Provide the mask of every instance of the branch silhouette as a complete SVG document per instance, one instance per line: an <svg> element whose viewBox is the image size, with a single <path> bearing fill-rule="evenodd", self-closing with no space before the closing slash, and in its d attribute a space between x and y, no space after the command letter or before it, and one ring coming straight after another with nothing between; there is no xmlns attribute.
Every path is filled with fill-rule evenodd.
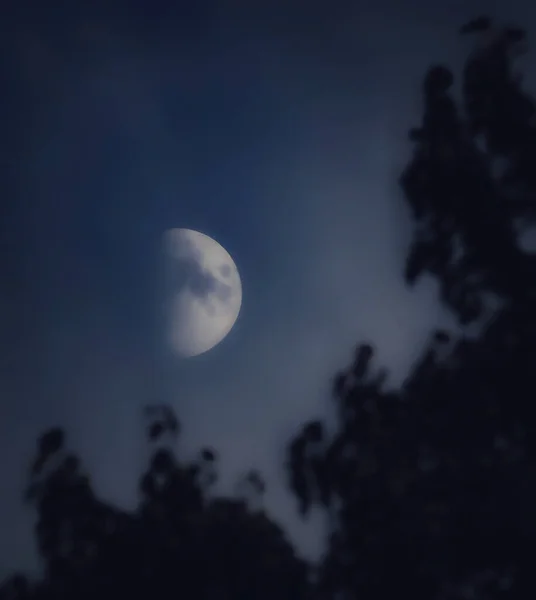
<svg viewBox="0 0 536 600"><path fill-rule="evenodd" d="M297 558L283 531L260 510L252 510L245 500L213 497L207 493L217 477L215 450L202 448L198 461L191 464L183 464L170 448L179 431L179 424L172 410L166 406L147 407L147 439L154 449L148 468L139 481L140 500L136 512L128 513L100 500L92 490L91 482L79 460L67 452L64 433L58 428L45 433L38 442L36 465L32 470L26 498L37 510L36 540L44 568L43 580L33 582L19 574L7 580L0 589L0 599L36 599L147 597L170 598L289 598L308 598L308 565ZM252 486L260 489L263 484L257 473L253 472L247 476Z"/></svg>
<svg viewBox="0 0 536 600"><path fill-rule="evenodd" d="M248 499L261 497L266 488L261 474L252 469L239 483L242 498L216 498L210 493L218 475L218 454L214 448L203 448L194 463L181 462L172 447L182 428L170 407L147 406L147 440L153 450L149 465L139 480L139 506L131 513L99 500L81 460L69 452L65 434L57 428L45 433L38 441L25 498L37 514L35 537L44 572L38 581L16 573L0 586L0 600L53 600L137 597L239 600L380 599L406 595L414 600L524 599L536 597L533 556L536 545L536 415L534 392L536 388L536 258L520 245L519 231L536 225L536 102L522 89L522 79L514 69L516 58L527 50L524 29L495 26L488 17L478 17L458 30L476 41L461 73L462 99L458 104L452 94L455 73L441 64L430 67L422 82L423 114L421 123L408 132L414 150L399 182L414 222L414 234L403 270L408 286L426 275L438 281L439 299L458 319L459 331L435 331L405 382L397 390L388 386L388 371L377 367L372 343L359 344L350 365L334 376L332 398L338 426L332 434L321 420L306 422L287 446L287 480L303 519L316 507L325 512L330 527L327 550L311 581L312 567L297 556L282 530L261 509L254 509Z"/></svg>
<svg viewBox="0 0 536 600"><path fill-rule="evenodd" d="M535 595L532 552L536 542L536 447L531 432L536 425L534 359L536 355L536 259L519 245L518 229L535 225L536 192L534 161L536 154L535 102L521 87L522 79L514 72L515 58L526 50L519 45L526 39L523 30L512 28L491 30L491 19L479 18L463 27L461 33L488 37L477 39L462 72L463 100L459 106L451 95L455 74L443 64L430 67L423 81L423 122L409 133L415 150L399 181L414 219L414 235L405 266L405 281L412 286L425 274L438 281L440 300L459 319L460 332L433 332L425 350L400 390L387 390L385 373L372 369L373 350L367 343L359 346L353 364L334 377L333 396L339 424L331 438L311 436L311 423L288 446L288 477L300 511L305 516L313 505L325 507L330 523L329 549L321 566L316 593L323 598L357 598L367 600L407 595L414 600L478 598L527 598ZM480 324L480 334L471 336L465 326Z"/></svg>

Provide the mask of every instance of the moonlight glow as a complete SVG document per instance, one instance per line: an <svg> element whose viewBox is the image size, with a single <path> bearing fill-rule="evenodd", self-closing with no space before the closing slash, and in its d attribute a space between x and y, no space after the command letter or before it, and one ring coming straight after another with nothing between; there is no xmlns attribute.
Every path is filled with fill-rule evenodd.
<svg viewBox="0 0 536 600"><path fill-rule="evenodd" d="M171 229L164 234L164 246L167 262L166 274L168 295L166 306L166 333L168 342L175 353L181 357L192 357L206 352L223 340L232 328L238 316L242 300L242 286L236 265L227 251L213 239L199 232L187 229Z"/></svg>

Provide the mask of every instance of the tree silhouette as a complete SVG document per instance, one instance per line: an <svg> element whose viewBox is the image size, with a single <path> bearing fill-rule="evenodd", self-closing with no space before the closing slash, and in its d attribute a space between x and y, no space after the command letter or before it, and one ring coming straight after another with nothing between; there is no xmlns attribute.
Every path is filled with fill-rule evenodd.
<svg viewBox="0 0 536 600"><path fill-rule="evenodd" d="M216 452L208 448L202 449L198 461L192 464L182 464L169 447L179 433L179 424L172 411L166 405L147 408L147 436L154 449L149 468L140 479L140 503L136 512L128 513L103 502L97 498L79 460L66 451L63 431L53 429L41 437L26 496L37 510L36 538L44 569L43 579L35 583L20 575L12 576L0 589L1 600L41 600L139 597L204 599L305 598L308 592L308 566L298 559L283 533L263 512L250 510L246 501L211 497L208 492L216 477ZM258 487L260 479L250 473L246 478Z"/></svg>
<svg viewBox="0 0 536 600"><path fill-rule="evenodd" d="M242 499L216 498L210 491L217 478L218 455L213 448L201 449L197 462L184 464L171 449L181 426L168 406L147 407L147 438L153 449L149 467L139 481L140 502L135 512L121 510L99 500L79 458L68 452L64 432L54 428L39 439L25 500L37 511L35 536L45 573L35 582L17 573L0 587L0 600L43 600L145 597L202 600L344 599L377 600L405 594L415 600L535 598L536 581L532 573L536 546L536 453L534 392L536 388L536 259L519 245L519 232L536 221L536 110L534 101L522 90L522 78L514 71L515 59L525 51L525 32L518 28L495 28L490 18L480 17L461 27L460 34L480 36L463 69L461 106L451 96L455 76L446 66L431 66L423 80L423 122L408 133L414 145L413 155L399 180L416 225L405 267L405 279L411 286L425 273L437 279L441 302L459 318L459 332L435 331L423 355L399 390L387 387L387 371L373 367L374 346L361 343L349 367L335 376L332 392L339 425L332 435L321 421L308 422L288 446L288 476L302 516L315 504L325 509L331 528L326 555L319 566L314 585L309 583L310 566L296 557L282 530L246 499L264 494L262 475L251 470L238 485ZM479 325L478 334L465 327Z"/></svg>
<svg viewBox="0 0 536 600"><path fill-rule="evenodd" d="M469 55L462 76L463 106L458 106L451 95L455 75L445 66L431 66L423 81L423 123L409 132L415 152L399 180L416 225L405 267L405 279L410 286L425 273L437 279L441 300L458 318L462 333L437 332L400 390L386 389L385 374L371 369L373 347L361 344L352 365L334 378L333 391L339 428L328 440L321 422L308 423L288 447L288 474L301 512L306 515L313 503L326 507L331 523L329 550L321 567L317 592L323 598L381 599L406 594L414 600L469 598L534 598L536 582L532 573L536 533L536 443L529 433L536 425L536 412L533 399L536 388L536 258L519 247L518 231L534 224L536 201L536 126L534 101L521 89L522 78L514 72L515 59L524 51L525 31L514 28L491 29L492 20L482 17L462 27L461 34L486 35ZM480 334L471 337L464 326L480 324Z"/></svg>

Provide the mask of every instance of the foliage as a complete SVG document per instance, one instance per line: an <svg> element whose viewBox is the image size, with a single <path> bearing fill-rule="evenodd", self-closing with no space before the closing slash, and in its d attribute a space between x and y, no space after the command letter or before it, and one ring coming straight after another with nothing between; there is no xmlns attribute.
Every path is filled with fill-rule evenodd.
<svg viewBox="0 0 536 600"><path fill-rule="evenodd" d="M376 374L371 367L373 348L365 343L358 348L354 364L334 378L334 395L339 428L329 439L321 422L309 423L289 446L289 478L303 515L316 503L327 509L331 524L329 551L321 569L319 588L322 598L380 599L403 593L414 600L440 598L526 598L535 596L536 586L532 572L536 530L536 446L530 433L536 425L534 402L536 343L536 260L518 245L518 228L534 224L536 204L536 126L534 101L521 89L521 79L512 71L525 33L515 28L491 30L491 20L483 18L464 26L462 33L484 32L487 36L468 57L462 76L463 107L457 106L451 94L455 75L444 66L431 66L423 82L424 114L421 126L409 132L415 147L413 157L399 180L415 221L415 233L406 264L405 280L411 285L425 273L437 278L442 302L457 316L462 328L460 335L435 332L425 353L400 390L386 390L384 374ZM462 326L480 323L481 333L471 338Z"/></svg>
<svg viewBox="0 0 536 600"><path fill-rule="evenodd" d="M148 407L148 440L155 447L149 467L140 480L140 504L133 514L103 503L96 495L79 459L67 452L64 433L56 428L41 437L25 498L37 511L36 540L45 570L42 580L34 582L16 574L0 587L0 600L43 600L138 597L205 599L341 599L378 600L402 594L417 600L535 598L536 586L532 571L536 531L536 441L531 434L536 425L533 397L536 386L536 259L519 245L518 233L536 220L536 108L514 69L516 57L524 51L525 32L516 28L494 28L490 19L483 16L463 26L460 34L484 36L469 56L462 74L462 106L453 100L454 73L442 65L429 68L423 83L424 114L421 125L409 131L415 152L399 180L416 225L405 267L405 279L411 286L425 273L437 279L441 301L459 320L462 333L435 331L425 352L399 390L388 389L386 372L373 368L374 348L361 343L350 366L333 379L333 397L338 419L337 431L330 435L321 421L308 422L288 446L288 475L301 515L307 515L313 505L324 507L331 525L327 555L320 565L314 587L308 583L309 566L297 558L281 530L261 511L253 511L245 500L214 498L209 491L217 476L217 453L205 448L194 465L181 462L166 443L180 434L180 425L169 407ZM263 494L264 482L254 470L242 482L250 493ZM480 325L480 333L471 336L465 326Z"/></svg>
<svg viewBox="0 0 536 600"><path fill-rule="evenodd" d="M44 567L44 578L38 582L32 582L18 574L6 582L0 592L1 600L43 600L139 597L204 599L305 598L307 591L307 565L295 556L281 529L261 511L251 511L245 501L209 497L209 488L215 482L217 457L214 449L202 449L198 462L183 465L164 442L166 434L172 440L178 435L179 425L169 407L158 406L147 409L148 422L147 437L155 447L149 467L140 479L140 507L132 514L109 505L97 498L79 460L65 450L64 433L57 428L41 436L26 499L37 509L36 539Z"/></svg>

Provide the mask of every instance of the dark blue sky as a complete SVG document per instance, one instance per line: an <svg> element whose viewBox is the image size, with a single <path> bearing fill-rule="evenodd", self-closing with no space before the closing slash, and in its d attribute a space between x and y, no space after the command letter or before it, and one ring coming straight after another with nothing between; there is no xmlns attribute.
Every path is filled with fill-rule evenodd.
<svg viewBox="0 0 536 600"><path fill-rule="evenodd" d="M406 132L419 118L419 85L427 65L442 60L458 66L467 48L456 36L457 26L486 9L488 3L471 0L451 2L397 1L308 3L266 1L184 5L169 2L69 3L70 9L54 10L35 2L35 10L10 8L2 22L3 164L9 186L1 226L5 265L9 270L1 300L2 355L0 421L2 496L0 502L0 576L17 566L34 564L30 519L20 506L21 489L36 435L49 425L64 425L84 458L103 497L134 507L137 477L148 455L142 440L141 407L156 398L172 402L184 424L184 453L210 442L221 452L224 492L248 466L259 466L269 481L268 507L286 526L305 554L318 555L322 529L319 519L300 524L281 482L284 445L301 421L327 412L329 377L349 359L352 346L365 339L377 343L380 363L392 367L395 381L409 368L432 325L449 321L436 304L434 286L426 284L411 292L403 287L401 269L411 227L395 181L409 154ZM193 228L217 239L236 260L243 283L243 308L235 329L215 350L180 365L163 348L159 313L160 234L171 227ZM528 1L511 0L498 16L525 25L535 20Z"/></svg>

